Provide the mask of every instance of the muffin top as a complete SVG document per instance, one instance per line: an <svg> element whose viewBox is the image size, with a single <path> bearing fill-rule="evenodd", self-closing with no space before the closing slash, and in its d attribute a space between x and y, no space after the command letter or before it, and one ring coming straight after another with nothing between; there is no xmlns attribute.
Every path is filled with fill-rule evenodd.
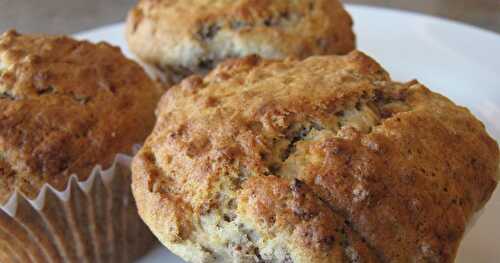
<svg viewBox="0 0 500 263"><path fill-rule="evenodd" d="M64 189L71 174L76 174L80 180L85 180L95 165L100 164L105 167L111 164L117 153L130 153L133 144L142 142L154 125L154 108L159 97L159 90L138 65L124 57L118 48L105 43L93 44L83 41L78 41L62 36L37 36L21 35L14 31L9 31L0 36L0 203L4 203L14 190L18 190L30 198L35 198L42 184L47 183L60 190Z"/></svg>
<svg viewBox="0 0 500 263"><path fill-rule="evenodd" d="M345 54L355 48L355 38L352 29L352 19L338 0L282 0L278 1L262 0L140 0L136 7L130 11L127 22L127 39L131 50L143 60L164 69L182 75L188 75L193 72L206 72L223 59L255 54L268 58L281 58L292 56L303 58L311 55L326 54Z"/></svg>
<svg viewBox="0 0 500 263"><path fill-rule="evenodd" d="M133 189L141 216L163 243L184 259L196 262L453 262L466 225L474 213L484 206L495 188L499 159L498 145L486 132L484 126L466 109L431 91L416 81L405 83L394 82L380 65L359 51L345 56L318 56L302 60L268 61L253 56L223 63L206 77L192 76L168 91L159 102L157 124L133 163Z"/></svg>

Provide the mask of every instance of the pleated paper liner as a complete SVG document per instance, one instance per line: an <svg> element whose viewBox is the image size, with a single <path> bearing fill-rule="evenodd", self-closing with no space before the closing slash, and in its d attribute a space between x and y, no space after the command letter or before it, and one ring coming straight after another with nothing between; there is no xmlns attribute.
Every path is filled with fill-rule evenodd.
<svg viewBox="0 0 500 263"><path fill-rule="evenodd" d="M35 200L30 200L19 193L14 193L7 203L0 207L0 262L38 262L42 263L77 262L87 263L130 262L145 254L155 243L155 239L151 233L138 216L134 200L130 189L131 177L130 167L131 157L118 153L110 169L102 170L100 166L96 166L87 180L80 183L75 175L71 177L65 190L61 192L54 189L49 185L44 185Z"/></svg>

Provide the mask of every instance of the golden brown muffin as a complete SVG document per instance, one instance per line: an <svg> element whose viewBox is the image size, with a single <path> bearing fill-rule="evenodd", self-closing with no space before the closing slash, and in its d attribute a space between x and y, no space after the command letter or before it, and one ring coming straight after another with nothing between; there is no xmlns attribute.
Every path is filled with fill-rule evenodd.
<svg viewBox="0 0 500 263"><path fill-rule="evenodd" d="M252 57L223 63L206 77L192 76L168 91L160 101L156 127L133 162L133 189L140 215L160 240L175 253L191 262L453 262L467 222L487 202L496 186L496 177L499 161L499 150L496 142L488 136L483 125L466 109L458 106L415 81L400 83L392 81L382 67L363 53L353 52L346 56L319 56L302 60L270 61Z"/></svg>
<svg viewBox="0 0 500 263"><path fill-rule="evenodd" d="M229 58L255 54L268 58L284 58L290 56L304 58L311 55L328 54L345 54L355 48L355 38L352 29L352 20L339 1L335 0L284 0L280 1L262 0L182 0L140 0L136 7L131 10L128 16L126 33L129 47L142 60L156 66L176 80L175 75L182 77L194 73L205 73L222 60Z"/></svg>
<svg viewBox="0 0 500 263"><path fill-rule="evenodd" d="M64 189L69 176L74 173L83 181L96 164L109 165L117 152L129 153L133 144L142 142L154 125L154 106L159 94L155 86L138 65L125 58L118 48L102 43L96 45L86 42L81 42L65 37L22 36L11 30L0 37L0 60L1 64L0 89L0 151L2 155L0 166L3 172L2 180L5 184L0 193L0 201L3 202L12 189L18 189L31 198L36 196L38 188L44 183L49 183L60 190Z"/></svg>
<svg viewBox="0 0 500 263"><path fill-rule="evenodd" d="M21 35L14 31L9 31L0 36L0 204L5 204L15 191L29 199L37 197L43 185L47 183L59 191L66 189L71 175L76 175L79 181L86 181L96 164L108 169L118 153L131 153L133 145L143 141L154 125L154 111L160 90L147 76L140 66L124 57L119 49L105 43L93 44L60 36L37 36ZM129 202L127 177L113 179L114 185L106 185L105 189L95 186L91 193L78 192L72 188L71 200L63 202L48 193L43 211L35 212L23 198L19 203L15 220L0 210L0 229L13 239L19 239L20 249L14 241L7 243L18 253L24 248L35 262L87 262L85 258L90 250L95 257L100 255L98 245L113 245L105 242L101 244L89 244L89 240L78 240L78 236L86 237L82 232L96 230L105 233L114 233L100 227L105 223L116 218L115 225L121 225L122 216L137 217L133 202ZM115 198L111 201L97 199L104 195ZM123 203L123 208L116 208L114 202ZM134 226L136 221L130 221L129 231ZM108 240L116 240L120 234L116 234ZM113 210L100 214L107 207ZM103 185L100 179L96 180L96 185ZM43 253L33 251L42 247ZM89 257L92 263L99 259ZM125 182L122 187L116 182ZM109 257L110 252L101 252ZM144 231L144 238L150 234ZM96 240L100 236L91 236ZM64 238L71 238L70 243ZM82 251L87 246L89 251Z"/></svg>

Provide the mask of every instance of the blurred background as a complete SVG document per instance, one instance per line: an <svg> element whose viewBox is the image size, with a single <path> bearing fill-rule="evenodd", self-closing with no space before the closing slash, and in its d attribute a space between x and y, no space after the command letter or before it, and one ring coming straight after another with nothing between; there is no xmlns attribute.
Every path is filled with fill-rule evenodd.
<svg viewBox="0 0 500 263"><path fill-rule="evenodd" d="M40 32L64 34L69 34L105 25L123 20L128 10L137 0L0 0L0 32L13 28L23 32ZM470 24L500 33L500 0L344 0L343 3L380 6L418 12L447 18Z"/></svg>

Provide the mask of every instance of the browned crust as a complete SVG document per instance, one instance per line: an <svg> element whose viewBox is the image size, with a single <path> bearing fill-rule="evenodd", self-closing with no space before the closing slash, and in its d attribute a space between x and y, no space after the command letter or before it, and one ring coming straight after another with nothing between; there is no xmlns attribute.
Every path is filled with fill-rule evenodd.
<svg viewBox="0 0 500 263"><path fill-rule="evenodd" d="M275 235L290 235L285 244L293 262L349 262L347 249L340 248L345 257L330 252L337 246L324 246L320 237L331 232L337 221L362 245L356 253L363 259L378 262L453 262L467 222L488 200L497 184L495 180L499 162L498 144L486 133L484 126L467 109L457 106L446 98L429 90L418 82L400 83L391 81L387 73L373 60L358 51L345 56L312 57L305 60L269 61L253 57L226 62L204 78L194 76L169 90L160 101L156 127L133 163L133 188L141 216L163 243L188 260L199 262L182 254L182 247L192 248L195 242L207 255L216 254L217 249L202 240L205 218L213 214L230 215L257 234L263 240L272 240ZM300 218L294 212L294 201L302 209L312 209L317 217ZM305 186L303 201L288 190L296 181ZM299 235L301 229L307 229L310 235ZM262 251L263 243L253 242Z"/></svg>
<svg viewBox="0 0 500 263"><path fill-rule="evenodd" d="M192 72L206 71L225 58L246 56L254 53L269 58L282 58L290 56L304 58L311 55L328 54L345 54L355 49L355 38L352 28L353 21L338 0L318 0L314 1L302 0L295 1L241 0L234 1L220 0L216 1L198 0L177 1L173 0L142 0L128 13L126 35L130 49L143 60L167 71L173 71L178 74L186 75Z"/></svg>
<svg viewBox="0 0 500 263"><path fill-rule="evenodd" d="M300 181L272 176L253 176L246 181L238 198L238 209L241 214L246 214L252 217L250 221L263 222L257 226L258 232L264 233L268 232L270 236L278 236L284 232L292 247L301 251L300 256L290 257L291 262L338 262L348 262L353 261L357 258L362 258L362 262L380 262L377 255L358 234L354 232L342 216L338 216L325 202L315 196L309 187Z"/></svg>
<svg viewBox="0 0 500 263"><path fill-rule="evenodd" d="M70 175L76 173L81 181L85 179L96 164L108 166L116 154L122 152L128 153L134 143L140 143L150 131L154 122L154 108L159 92L154 84L137 64L125 58L119 49L105 43L93 44L83 41L78 41L62 36L34 36L22 35L10 30L0 37L0 62L3 66L0 75L0 203L4 202L13 190L17 189L31 198L35 197L42 183L49 183L60 190L64 188Z"/></svg>

